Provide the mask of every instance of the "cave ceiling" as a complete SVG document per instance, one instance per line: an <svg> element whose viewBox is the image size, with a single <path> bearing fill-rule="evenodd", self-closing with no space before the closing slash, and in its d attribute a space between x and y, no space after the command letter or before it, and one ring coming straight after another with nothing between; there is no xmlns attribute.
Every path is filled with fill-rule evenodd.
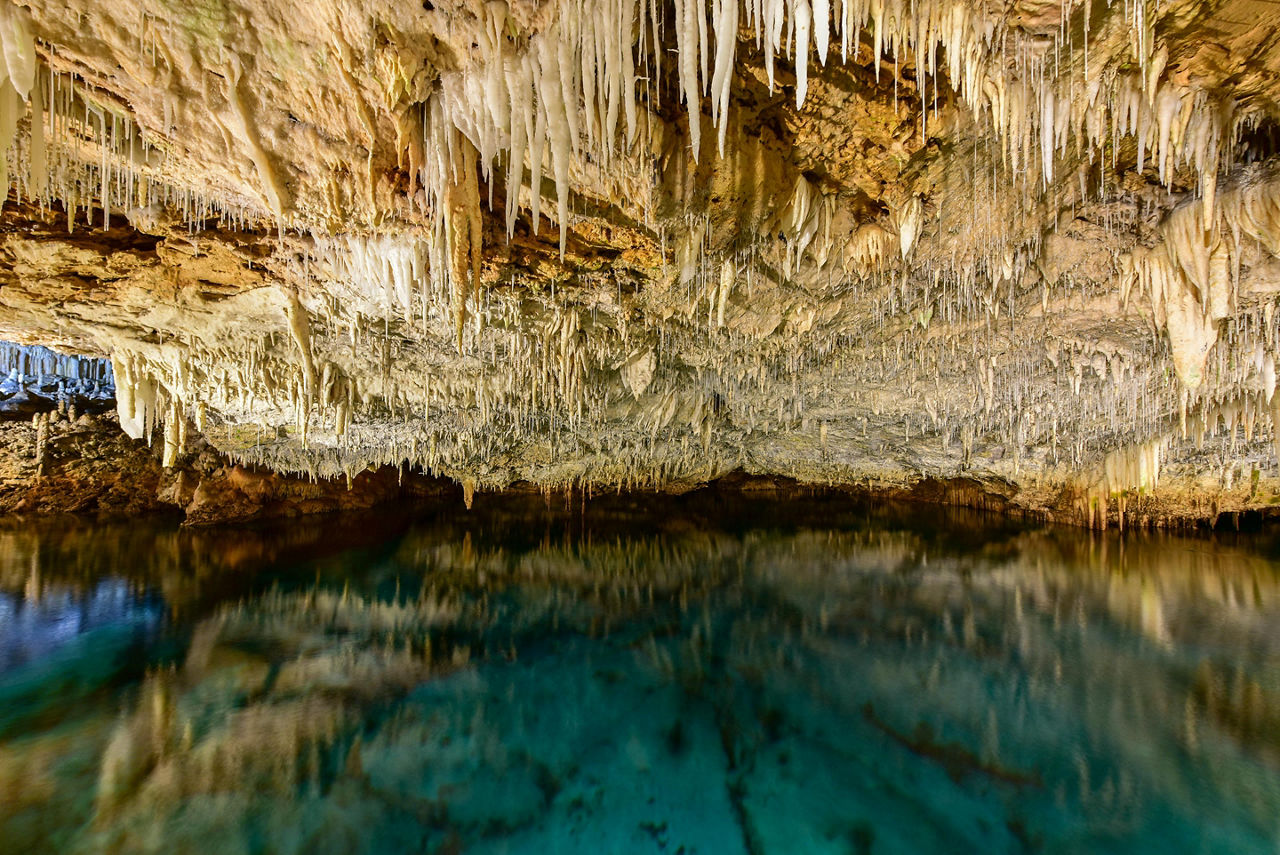
<svg viewBox="0 0 1280 855"><path fill-rule="evenodd" d="M0 218L0 338L113 359L122 426L181 454L188 423L234 459L330 477L382 464L415 466L487 490L522 480L544 485L681 486L739 469L829 484L965 477L1106 495L1154 488L1161 477L1223 485L1275 470L1276 304L1280 283L1280 4L1269 0L994 3L969 0L557 0L284 2L280 0L3 0L0 135L9 193Z"/></svg>

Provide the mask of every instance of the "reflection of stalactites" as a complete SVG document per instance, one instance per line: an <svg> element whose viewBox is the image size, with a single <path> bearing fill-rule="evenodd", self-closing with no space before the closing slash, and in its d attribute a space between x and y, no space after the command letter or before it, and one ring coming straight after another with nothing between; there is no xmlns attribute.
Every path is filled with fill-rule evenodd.
<svg viewBox="0 0 1280 855"><path fill-rule="evenodd" d="M1150 580L1145 580L1142 589L1140 611L1140 621L1143 633L1149 638L1162 644L1167 644L1171 641L1166 624L1162 598L1160 592Z"/></svg>
<svg viewBox="0 0 1280 855"><path fill-rule="evenodd" d="M175 715L173 697L173 673L165 671L150 675L143 687L137 710L134 715L119 725L107 747L100 766L95 809L99 820L113 816L152 767L180 744L175 738Z"/></svg>
<svg viewBox="0 0 1280 855"><path fill-rule="evenodd" d="M431 630L457 620L456 604L425 590L415 599L389 601L319 588L290 594L271 593L242 604L227 606L195 627L184 666L147 675L135 709L117 724L101 760L95 808L98 822L127 822L162 803L175 804L192 795L227 791L249 779L267 792L292 793L318 770L316 746L333 746L336 738L349 727L350 704L403 693L433 674ZM265 657L236 655L229 671L226 650L244 650L246 640L257 643L266 636L284 646L274 668ZM209 711L208 693L233 684L242 702ZM360 766L357 748L346 759L348 772ZM470 652L462 648L452 650L454 663L464 662ZM297 639L306 640L302 647L289 647Z"/></svg>
<svg viewBox="0 0 1280 855"><path fill-rule="evenodd" d="M1280 696L1262 683L1238 671L1228 674L1217 672L1207 659L1198 667L1186 704L1188 742L1196 739L1195 726L1197 714L1203 715L1253 756L1264 756L1271 764L1280 763Z"/></svg>

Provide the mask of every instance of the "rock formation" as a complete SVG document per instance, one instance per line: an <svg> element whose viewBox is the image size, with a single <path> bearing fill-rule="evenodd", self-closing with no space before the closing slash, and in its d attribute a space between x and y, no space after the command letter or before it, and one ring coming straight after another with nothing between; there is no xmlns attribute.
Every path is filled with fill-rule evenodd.
<svg viewBox="0 0 1280 855"><path fill-rule="evenodd" d="M122 427L137 439L153 431L172 465L197 431L231 459L313 477L349 477L373 465L404 466L463 482L467 494L520 482L617 488L683 486L739 470L818 483L907 486L924 479L967 479L1024 507L1056 510L1081 521L1199 516L1272 503L1277 497L1276 305L1280 270L1280 8L1267 0L1152 0L979 3L974 0L488 0L281 2L277 0L2 0L0 123L8 197L0 217L0 338L112 360Z"/></svg>

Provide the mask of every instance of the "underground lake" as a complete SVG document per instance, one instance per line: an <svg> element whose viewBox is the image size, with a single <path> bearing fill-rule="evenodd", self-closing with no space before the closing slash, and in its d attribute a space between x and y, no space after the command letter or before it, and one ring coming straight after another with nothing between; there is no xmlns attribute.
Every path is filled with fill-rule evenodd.
<svg viewBox="0 0 1280 855"><path fill-rule="evenodd" d="M0 849L7 853L746 853L1276 853L1280 825L1280 541L1263 534L1126 534L1027 524L955 508L888 505L846 496L727 496L704 492L681 497L482 496L469 513L453 502L236 529L189 530L157 523L24 525L0 530Z"/></svg>

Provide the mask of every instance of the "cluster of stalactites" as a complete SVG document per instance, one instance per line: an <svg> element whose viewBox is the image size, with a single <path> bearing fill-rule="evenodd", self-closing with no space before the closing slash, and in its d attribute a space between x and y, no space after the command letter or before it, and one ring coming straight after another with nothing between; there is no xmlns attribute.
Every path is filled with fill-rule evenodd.
<svg viewBox="0 0 1280 855"><path fill-rule="evenodd" d="M524 209L536 233L544 210L543 175L550 172L555 188L554 211L563 259L570 220L570 187L579 185L588 162L607 175L612 165L645 156L635 144L649 115L639 108L659 103L663 82L662 65L673 40L677 97L687 105L690 152L697 159L706 102L724 154L736 44L745 27L764 54L770 87L775 86L774 57L785 54L795 60L797 109L804 105L811 61L825 64L837 41L844 61L858 53L860 34L867 30L877 75L886 56L901 60L914 53L923 119L927 121L928 86L945 78L974 115L986 116L999 142L999 161L1025 185L1039 177L1041 191L1053 184L1056 160L1069 152L1072 140L1088 154L1117 156L1122 138L1135 140L1140 171L1149 158L1167 185L1182 165L1198 172L1205 218L1214 215L1218 169L1242 123L1252 120L1233 104L1165 76L1167 50L1156 37L1155 16L1139 1L1125 16L1111 15L1092 33L1085 9L1085 62L1070 62L1070 31L1031 34L964 0L743 0L677 0L673 12L654 0L563 0L543 28L524 38L503 2L485 5L471 64L443 75L438 88L423 106L423 141L410 144L410 162L424 186L423 198L437 225L434 276L450 280L459 343L469 297L478 285L480 188L474 186L477 166L493 189L493 170L505 167L507 235ZM905 260L923 228L921 199L910 196L889 225L867 224L853 232L844 253L857 275L882 272L894 242ZM831 220L818 193L807 206L801 177L792 200L778 212L790 227L782 270L789 278L793 263ZM701 258L702 242L693 234L677 237L677 264L687 282L688 258ZM818 242L813 256L825 259L829 248Z"/></svg>
<svg viewBox="0 0 1280 855"><path fill-rule="evenodd" d="M1092 481L1083 485L1083 492L1080 498L1081 521L1091 528L1107 528L1110 505L1114 503L1117 523L1123 528L1127 517L1128 507L1135 498L1149 495L1158 488L1162 465L1171 439L1166 436L1160 436L1141 443L1120 447L1106 454Z"/></svg>
<svg viewBox="0 0 1280 855"><path fill-rule="evenodd" d="M180 406L178 400L156 377L145 362L130 354L114 353L111 358L117 383L116 392L117 413L122 430L133 439L145 439L150 444L155 426L163 423L165 431L164 466L172 466L185 441L185 420L173 411Z"/></svg>
<svg viewBox="0 0 1280 855"><path fill-rule="evenodd" d="M763 43L769 72L782 49L797 57L797 106L807 91L807 64L815 52L824 63L833 27L846 52L858 30L868 25L878 63L886 46L894 56L915 50L923 89L927 75L937 77L937 47L945 47L952 83L976 112L988 114L1016 171L1037 160L1046 185L1052 179L1055 155L1065 151L1070 137L1102 147L1123 135L1137 139L1140 159L1150 156L1167 182L1180 164L1192 164L1206 182L1200 198L1170 216L1163 250L1134 254L1132 281L1150 295L1174 351L1180 377L1194 385L1228 304L1223 296L1224 271L1232 270L1231 244L1242 234L1273 241L1277 222L1269 193L1251 189L1215 199L1219 153L1237 120L1203 94L1162 79L1163 63L1144 35L1141 70L1129 75L1102 73L1098 58L1082 78L1090 87L1053 73L1047 52L1025 46L1011 52L998 27L965 3L838 0L834 8L821 0L749 0L741 10L735 1L676 3L676 57L680 96L689 105L690 136L696 138L704 98L710 95L712 119L724 135L736 41L743 20ZM535 229L541 212L543 170L553 175L562 254L569 224L569 190L576 163L587 157L606 163L630 155L642 123L635 86L641 77L661 81L662 28L673 23L647 0L636 7L628 0L567 4L545 27L517 48L503 3L485 6L489 37L464 71L449 72L424 108L424 142L416 162L436 231L420 250L377 256L382 247L354 238L340 275L378 284L388 305L413 311L413 283L429 276L447 282L458 345L479 280L481 205L477 171L489 172L506 161L508 234L522 208L532 211ZM807 250L816 261L830 251L831 202L801 177L778 215L789 255L782 266L788 274ZM913 197L893 215L892 231L878 224L864 224L847 250L861 269L878 269L894 256L908 257L924 225L922 203ZM738 268L730 258L701 263L702 243L676 241L682 282L685 270L706 267L708 326L723 327ZM147 376L129 378L130 401L121 403L121 421L133 435L145 435L166 408L156 401L181 399ZM323 397L325 369L311 360L308 333L291 307L289 324L302 366L296 397L309 413L313 400ZM86 105L57 77L27 90L50 103L50 128ZM584 384L578 351L564 347L555 386L581 413ZM133 130L118 134L116 116L83 110L83 127L99 123L101 140L124 140L110 151L112 165L136 149ZM107 153L95 177L102 183L103 224L126 173L108 165ZM685 404L671 391L653 392L664 400L645 402L656 425L672 421ZM36 135L48 129L35 122L28 157L35 168ZM259 174L268 198L278 179L272 174ZM237 102L231 105L249 136L249 122ZM654 369L631 373L645 376L637 399L650 383ZM8 122L0 95L0 131ZM93 194L93 187L81 180L77 192ZM933 306L917 322L927 329ZM649 99L658 97L652 82L646 84ZM635 364L653 360L647 348ZM577 322L561 318L559 332Z"/></svg>
<svg viewBox="0 0 1280 855"><path fill-rule="evenodd" d="M265 215L279 222L283 211L280 186L260 145L250 151L264 187L262 200L250 200L227 189L195 184L178 174L145 136L133 117L74 74L59 72L39 59L28 10L5 2L0 3L0 43L4 61L0 65L0 187L39 204L60 203L66 213L68 230L74 230L78 220L109 230L113 217L125 216L138 228L149 231L172 214L190 229L201 229L211 217L240 229L257 225ZM238 96L238 75L227 95L232 115L233 135L256 141Z"/></svg>
<svg viewBox="0 0 1280 855"><path fill-rule="evenodd" d="M677 95L687 105L691 154L697 159L705 98L723 156L737 42L744 24L763 52L770 88L775 86L774 59L781 54L794 59L796 109L806 101L810 63L826 64L834 34L844 61L868 29L877 76L886 52L899 61L914 54L922 103L943 72L974 114L988 114L1003 145L1003 156L1019 172L1036 161L1046 186L1053 181L1054 158L1066 150L1070 134L1099 150L1118 136L1134 135L1142 158L1149 150L1165 180L1183 159L1197 168L1210 184L1216 174L1221 141L1235 127L1231 111L1195 88L1162 79L1168 53L1155 37L1151 14L1135 14L1099 33L1108 40L1078 71L1060 54L1071 49L1064 34L1029 34L963 0L711 0L676 0L673 13L655 0L563 0L545 28L519 42L504 2L486 4L475 59L465 69L445 74L427 112L471 139L486 170L505 159L508 188L521 188L527 161L533 172L528 208L539 209L540 175L548 159L556 182L559 219L565 220L570 162L585 153L606 163L620 152L627 155L639 129L638 95L652 105L659 101L667 28L674 29ZM506 217L510 231L519 205L518 192L509 192ZM427 163L422 172L428 189L442 176ZM1132 59L1139 59L1135 71L1119 73L1113 68Z"/></svg>
<svg viewBox="0 0 1280 855"><path fill-rule="evenodd" d="M897 235L877 223L867 224L849 236L840 234L836 225L837 201L803 175L796 175L789 197L769 205L759 205L762 215L755 225L756 236L738 235L739 250L730 253L712 245L709 216L689 214L674 236L674 271L676 280L681 286L700 285L709 290L715 328L723 327L726 303L739 278L749 278L754 269L769 265L789 281L804 265L821 271L831 262L841 278L860 277L882 272L893 262L899 248L904 259L909 254L920 223L922 207L918 198L913 198L896 214Z"/></svg>
<svg viewBox="0 0 1280 855"><path fill-rule="evenodd" d="M408 234L376 236L345 235L334 238L316 238L312 253L321 270L317 271L332 288L328 293L338 302L340 310L355 324L358 315L382 314L387 319L412 319L419 310L425 323L432 299L431 276L440 266L432 254L432 242L422 235ZM314 271L304 270L302 279L308 278Z"/></svg>
<svg viewBox="0 0 1280 855"><path fill-rule="evenodd" d="M295 297L286 302L284 322L297 353L282 358L268 359L268 346L249 347L246 352L224 353L199 350L174 342L157 348L113 346L110 361L115 382L117 411L120 427L129 437L152 442L157 427L163 429L163 465L169 468L186 449L188 424L193 420L197 430L204 433L209 407L225 411L234 408L255 410L255 392L270 400L262 403L272 411L279 410L281 392L290 407L305 449L308 426L316 403L332 402L337 384L331 365L318 370L311 346L309 317ZM336 431L339 436L345 428L345 418L339 406ZM344 398L342 404L349 413L351 403Z"/></svg>
<svg viewBox="0 0 1280 855"><path fill-rule="evenodd" d="M1140 163L1149 153L1166 182L1182 162L1199 170L1205 211L1212 211L1220 154L1244 117L1195 88L1163 79L1167 53L1154 35L1154 18L1139 2L1120 24L1110 19L1093 58L1079 69L1061 59L1065 35L1035 38L963 0L712 0L677 0L673 14L655 0L563 0L542 29L523 37L504 2L484 4L472 63L445 75L422 108L423 138L409 143L411 171L424 185L423 201L436 222L434 276L450 280L458 330L466 319L467 296L477 289L481 236L477 166L489 177L495 167L506 166L506 227L510 236L520 210L528 210L536 232L542 212L544 170L553 177L562 256L570 218L570 188L588 161L607 176L612 165L639 156L634 144L646 119L639 105L659 101L668 27L673 29L678 97L686 103L692 155L697 159L705 98L723 155L737 42L745 26L762 50L772 88L776 55L795 59L797 108L806 100L810 62L825 64L837 41L842 59L857 54L860 34L868 30L877 74L886 54L901 59L914 53L921 99L943 73L974 114L988 115L1014 173L1037 161L1045 187L1053 180L1054 161L1073 137L1097 151L1117 150L1120 137L1136 138ZM282 221L288 204L286 189L241 102L239 65L233 58L227 91L226 133L245 147L261 182L259 203L207 198L155 179L160 160L130 120L94 103L71 77L50 73L42 84L25 10L5 4L4 40L8 85L0 89L0 143L12 138L28 95L32 100L27 192L41 198L52 188L71 210L96 198L104 227L114 205L145 215L158 206L178 206L192 223L214 214L241 221L261 207ZM870 229L857 237L853 255L870 267L883 253L882 236ZM897 222L904 257L919 231L919 222ZM61 140L66 154L50 165L46 142ZM1135 72L1114 70L1131 52L1138 61ZM100 157L91 156L85 141L97 139ZM1130 38L1113 37L1126 27Z"/></svg>
<svg viewBox="0 0 1280 855"><path fill-rule="evenodd" d="M1172 435L1160 435L1145 442L1116 449L1105 456L1096 480L1085 488L1083 499L1086 505L1084 519L1090 527L1106 527L1110 503L1114 503L1117 520L1123 527L1127 508L1134 498L1152 494L1159 486L1162 468L1171 453ZM1260 391L1237 391L1222 401L1207 401L1194 413L1182 417L1182 439L1193 439L1196 451L1203 450L1206 440L1221 434L1233 455L1241 450L1239 442L1250 443L1269 426L1276 455L1280 458L1280 413L1275 406L1280 400L1274 398L1274 372L1267 388Z"/></svg>
<svg viewBox="0 0 1280 855"><path fill-rule="evenodd" d="M1280 255L1280 176L1251 167L1221 194L1210 216L1200 201L1190 200L1171 211L1160 226L1161 243L1150 249L1138 247L1129 255L1121 282L1121 297L1126 302L1135 294L1148 296L1155 325L1167 333L1177 374L1189 390L1200 388L1207 356L1218 340L1220 322L1232 313L1238 298L1242 253L1247 239L1271 255Z"/></svg>
<svg viewBox="0 0 1280 855"><path fill-rule="evenodd" d="M554 178L562 254L568 225L571 178L576 164L596 162L606 174L617 157L632 158L643 121L639 104L659 101L668 27L674 30L677 95L687 105L691 152L697 158L705 102L724 154L737 43L744 26L762 51L771 88L776 55L794 59L797 109L806 101L810 63L825 64L836 42L845 61L867 30L877 74L886 54L900 61L913 53L922 105L943 74L975 115L988 115L1015 174L1036 162L1046 187L1053 181L1055 157L1066 151L1072 136L1095 151L1117 150L1119 137L1135 138L1140 162L1150 154L1165 182L1183 162L1200 172L1205 210L1211 210L1221 153L1242 120L1234 105L1164 77L1167 51L1155 36L1155 18L1141 1L1122 22L1108 18L1093 57L1078 66L1061 55L1072 48L1064 33L1034 36L963 0L677 0L673 12L654 0L562 0L543 28L524 37L502 1L483 5L473 60L463 69L443 74L434 93L422 108L424 139L408 143L412 172L424 182L426 206L436 214L453 266L473 253L476 194L470 189L476 162L486 174L505 163L507 234L521 209L529 210L535 230L541 213L544 169ZM70 142L97 138L103 151L95 175L59 175L59 197L71 202L97 196L107 224L112 199L126 207L184 203L191 221L208 215L216 203L167 187L154 190L133 176L155 171L155 157L129 120L76 94L73 82L51 73L45 85L36 85L38 64L25 9L5 3L1 11L8 86L0 88L0 142L8 144L30 96L33 118L48 110L45 121L31 121L29 190L42 196L46 180L46 137L50 131ZM241 100L240 62L231 57L223 122L227 136L243 145L261 184L256 205L282 220L288 212L287 183L278 175ZM222 215L244 216L245 200L227 200ZM451 212L463 214L465 229L450 223ZM1116 70L1134 57L1134 71Z"/></svg>
<svg viewBox="0 0 1280 855"><path fill-rule="evenodd" d="M416 325L422 334L440 335L443 323L460 353L468 320L479 329L486 310L479 291L479 213L476 205L459 203L447 214L442 229L424 233L414 231L373 237L356 235L314 239L308 265L297 271L304 280L315 277L327 297L317 308L346 328L353 348L362 347L361 339L377 334L378 325L385 336L391 325Z"/></svg>
<svg viewBox="0 0 1280 855"><path fill-rule="evenodd" d="M1168 438L1159 437L1143 443L1114 450L1105 456L1103 463L1103 483L1107 492L1112 494L1125 491L1150 492L1158 487L1162 456L1168 444Z"/></svg>

